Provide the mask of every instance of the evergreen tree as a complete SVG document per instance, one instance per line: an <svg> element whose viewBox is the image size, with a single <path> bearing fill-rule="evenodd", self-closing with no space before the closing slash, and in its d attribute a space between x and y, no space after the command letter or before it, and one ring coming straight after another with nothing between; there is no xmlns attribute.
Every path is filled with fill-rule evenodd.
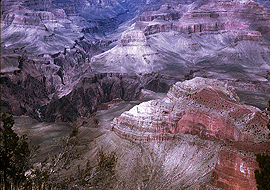
<svg viewBox="0 0 270 190"><path fill-rule="evenodd" d="M270 156L268 155L266 155L256 154L256 161L259 163L260 171L259 170L255 170L255 175L256 183L258 184L257 188L259 189L257 190L269 190L270 188Z"/></svg>
<svg viewBox="0 0 270 190"><path fill-rule="evenodd" d="M14 132L12 128L14 124L13 116L6 113L1 114L0 138L0 173L3 178L1 181L2 185L5 190L10 188L11 184L13 184L17 190L26 179L25 174L28 168L28 164L27 161L30 154L29 146L28 145L26 136L24 134L21 138Z"/></svg>
<svg viewBox="0 0 270 190"><path fill-rule="evenodd" d="M260 170L255 170L255 175L256 183L258 184L257 188L259 189L257 190L269 190L270 188L270 156L266 154L267 155L256 154L256 160L259 164L259 166ZM270 100L267 102L269 103L269 107L267 109L270 115ZM267 125L268 129L270 129L270 119L269 122Z"/></svg>

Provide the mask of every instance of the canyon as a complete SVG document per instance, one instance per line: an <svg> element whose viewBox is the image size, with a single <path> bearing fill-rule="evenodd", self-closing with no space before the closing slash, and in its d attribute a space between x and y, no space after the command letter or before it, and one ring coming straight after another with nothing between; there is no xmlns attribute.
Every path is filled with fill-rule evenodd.
<svg viewBox="0 0 270 190"><path fill-rule="evenodd" d="M114 185L115 189L257 189L253 171L259 167L255 159L255 153L269 153L270 142L268 137L269 131L266 127L269 117L266 110L270 96L270 2L261 0L123 0L76 0L64 1L40 0L36 1L20 0L1 0L1 112L8 111L17 117L18 122L28 118L38 123L33 130L43 126L56 129L58 125L66 130L71 123L77 123L84 132L83 137L89 145L84 155L84 162L90 157L95 164L94 156L97 152L97 148L103 146L106 151L115 151L119 158L117 168L119 181ZM16 124L16 130L23 133L27 127L22 124ZM31 136L34 140L38 137Z"/></svg>
<svg viewBox="0 0 270 190"><path fill-rule="evenodd" d="M200 147L194 156L209 161L208 155L215 152L217 158L207 167L202 163L198 162L200 169L209 172L211 177L207 180L211 185L225 189L256 189L256 183L254 179L254 171L258 166L253 153L269 153L270 149L269 130L266 126L269 121L269 116L257 108L245 105L241 105L233 87L226 85L220 81L207 79L197 77L183 82L178 82L171 87L167 94L167 98L142 103L116 117L111 124L111 130L120 137L135 142L149 142L153 141L157 142L172 141L185 138L186 143L197 148L199 145L190 140L190 135L200 137L202 141L208 141L217 143L216 147L220 149L205 150L206 147ZM203 187L199 185L195 188L199 189ZM181 172L187 172L184 168Z"/></svg>

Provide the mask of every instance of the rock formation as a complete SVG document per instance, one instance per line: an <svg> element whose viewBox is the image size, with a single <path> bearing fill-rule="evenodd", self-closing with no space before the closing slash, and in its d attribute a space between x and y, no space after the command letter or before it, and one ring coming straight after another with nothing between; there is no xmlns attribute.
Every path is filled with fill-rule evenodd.
<svg viewBox="0 0 270 190"><path fill-rule="evenodd" d="M177 83L171 87L165 100L159 101L155 100L143 103L122 114L120 117L115 119L112 123L112 128L119 136L136 141L141 141L174 139L179 134L194 134L206 139L219 140L227 143L231 141L256 142L268 141L268 129L265 127L269 119L257 108L240 104L239 99L234 91L233 87L225 85L221 81L206 79L197 77L191 80Z"/></svg>
<svg viewBox="0 0 270 190"><path fill-rule="evenodd" d="M149 45L145 36L143 32L139 30L128 31L123 33L120 41L118 45L112 49L102 54L93 57L91 61L91 67L94 71L103 72L108 72L110 71L124 73L147 73L161 70L165 68L164 64L166 55L160 53L153 48ZM172 60L177 60L177 58L172 58ZM184 65L181 66L184 67Z"/></svg>
<svg viewBox="0 0 270 190"><path fill-rule="evenodd" d="M270 153L269 131L265 126L268 121L267 114L255 107L242 104L235 92L234 86L240 98L245 97L244 102L254 105L260 105L261 110L265 109L270 92L269 80L270 76L270 21L269 2L261 0L131 0L72 0L68 1L56 0L1 0L1 110L9 110L15 115L26 115L43 121L54 122L72 122L80 118L82 122L98 110L99 106L111 101L116 102L138 100L149 92L143 89L168 93L165 99L146 102L134 107L113 120L111 128L114 132L107 131L108 137L100 137L98 144L106 143L112 149L118 149L121 160L118 169L120 178L125 179L114 185L118 189L256 189L253 170L258 168L253 153L261 152ZM177 81L181 81L170 87Z"/></svg>
<svg viewBox="0 0 270 190"><path fill-rule="evenodd" d="M211 184L217 187L228 189L256 189L256 185L254 177L254 171L258 166L253 155L257 152L269 152L270 139L268 135L270 131L265 127L269 120L267 114L254 107L240 104L239 99L235 92L233 87L225 85L224 83L219 81L197 77L191 80L182 82L178 82L171 87L165 99L161 100L154 100L142 103L125 112L119 117L114 119L111 125L111 129L117 135L123 138L136 142L140 142L163 141L180 139L189 134L200 137L201 139L219 142L222 147L219 149L217 160L214 164L214 169L211 169L212 175L211 180Z"/></svg>
<svg viewBox="0 0 270 190"><path fill-rule="evenodd" d="M172 81L176 81L180 79L178 78L169 77L165 78L159 75L154 74L148 74L140 76L125 74L110 73L106 74L97 74L83 77L70 93L58 99L53 100L45 109L44 116L48 122L61 121L76 121L77 118L82 117L89 117L92 113L97 111L99 105L114 100L121 100L128 101L139 100L141 93L141 89L145 88L157 92L167 92Z"/></svg>
<svg viewBox="0 0 270 190"><path fill-rule="evenodd" d="M1 1L2 8L1 27L1 74L9 78L12 72L21 70L26 75L39 78L45 85L46 92L49 98L49 102L37 104L43 106L72 92L74 86L81 81L84 75L93 75L103 73L128 74L135 75L139 78L147 73L155 72L165 77L170 76L182 79L190 79L196 76L219 79L239 89L243 94L253 92L252 96L260 99L261 110L266 107L264 103L269 99L269 91L270 55L268 38L269 12L265 3L263 7L252 1L189 1L183 0L143 1L130 0L126 1L60 1L40 0L35 2L23 0L19 1L9 0ZM158 81L154 80L145 86L144 81L141 85L149 89L147 85L153 87ZM132 18L139 12L137 20ZM113 30L121 24L118 30ZM250 104L257 105L252 102L246 101ZM172 83L174 79L166 84ZM30 106L29 109L36 110ZM100 13L104 13L101 18Z"/></svg>
<svg viewBox="0 0 270 190"><path fill-rule="evenodd" d="M159 32L167 32L172 30L177 31L191 33L195 33L208 31L229 30L241 30L243 29L258 30L264 34L267 34L269 22L269 11L253 1L219 1L214 0L210 1L203 1L202 5L198 1L193 4L187 4L181 1L177 3L173 1L162 2L165 3L156 9L158 10L145 9L138 18L135 26L144 30L146 34L151 34Z"/></svg>

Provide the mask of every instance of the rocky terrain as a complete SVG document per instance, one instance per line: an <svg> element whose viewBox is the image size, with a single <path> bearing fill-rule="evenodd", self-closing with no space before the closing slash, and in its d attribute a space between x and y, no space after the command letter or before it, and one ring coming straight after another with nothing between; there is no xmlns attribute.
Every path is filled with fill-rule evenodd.
<svg viewBox="0 0 270 190"><path fill-rule="evenodd" d="M119 118L115 118L111 125L113 130L120 136L135 141L164 140L177 138L177 134L194 134L206 139L219 140L227 143L237 141L249 143L254 142L258 143L268 141L268 129L265 127L268 122L268 117L259 109L251 106L241 105L238 97L234 91L233 87L225 85L225 84L216 80L197 77L194 79L182 82L178 82L170 88L166 98L162 100L154 100L143 103L122 114Z"/></svg>
<svg viewBox="0 0 270 190"><path fill-rule="evenodd" d="M226 189L256 189L256 185L253 171L258 167L254 157L254 153L263 152L269 153L270 149L269 131L266 126L269 120L267 114L254 107L240 104L239 99L235 92L233 87L226 85L220 81L201 78L198 77L191 80L182 82L178 82L171 87L165 99L155 100L142 103L125 112L111 122L111 129L117 135L121 137L135 142L168 141L173 141L177 139L188 138L188 134L199 137L207 141L211 141L219 144L217 159L208 168L211 175L209 181L212 185ZM199 156L199 152L204 152L205 147L201 147L196 155L205 159L209 154ZM196 143L185 140L193 146L197 147ZM202 162L200 167L206 168ZM209 151L218 151L214 149Z"/></svg>
<svg viewBox="0 0 270 190"><path fill-rule="evenodd" d="M190 78L197 76L218 79L237 88L241 94L248 91L255 93L252 99L256 99L257 103L245 102L259 107L264 109L259 99L266 95L265 102L269 97L269 84L268 80L269 74L269 36L267 28L269 24L269 13L268 6L264 2L242 1L192 1L188 2L182 1L161 1L154 5L149 5L142 9L134 25L122 35L121 40L114 48L99 55L93 57L90 62L91 68L95 71L106 72L110 71L132 73L150 72L154 71L164 75L178 76L181 75ZM259 96L255 95L257 93L261 94ZM139 40L144 38L143 42ZM137 43L132 43L138 40ZM130 43L128 46L126 42Z"/></svg>
<svg viewBox="0 0 270 190"><path fill-rule="evenodd" d="M106 39L103 37L108 33L114 31L120 24L133 18L145 3L151 3L151 1L146 2L128 1L123 2L113 1L71 1L67 2L63 1L23 1L5 0L1 2L1 61L2 91L1 106L3 110L10 110L13 114L20 115L29 115L35 118L39 117L39 109L41 109L53 100L58 99L65 95L69 94L85 72L90 71L89 64L92 56L101 53L107 49L113 47L118 39L113 37ZM37 101L28 101L29 97L25 91L36 91L37 89L31 87L37 84L43 87L37 90L42 92L42 97L38 92L31 94L31 98ZM19 97L11 93L15 90L19 92ZM28 76L28 85L23 83Z"/></svg>
<svg viewBox="0 0 270 190"><path fill-rule="evenodd" d="M46 109L49 103L53 108L56 101L69 95L74 89L73 95L77 90L76 85L87 84L82 81L91 76L112 73L119 75L123 73L140 78L140 75L153 73L166 81L165 86L169 86L178 80L190 79L197 76L218 79L237 88L243 102L265 109L266 103L269 98L269 59L269 36L268 32L269 18L268 4L263 2L243 1L143 1L136 2L132 1L87 1L83 2L79 1L38 1L34 3L29 1L16 1L6 0L1 3L2 7L1 38L1 74L3 78L3 89L4 95L1 102L2 109L11 110L16 115L26 114L32 117L52 120L43 116L40 110ZM28 98L26 93L22 92L19 97L8 92L12 92L11 86L19 91L36 91L29 85L22 85L25 77L28 77L28 83L39 83L43 95L31 94L36 101L22 101ZM85 109L94 111L102 101L98 101ZM144 78L139 85L145 89ZM153 78L152 87L156 82ZM167 76L172 77L170 82Z"/></svg>
<svg viewBox="0 0 270 190"><path fill-rule="evenodd" d="M166 79L164 76L153 74L147 74L139 76L135 75L121 74L109 73L107 74L98 74L91 76L91 75L82 79L74 88L71 93L59 99L54 100L47 106L45 111L43 114L47 121L51 122L58 121L58 122L63 121L69 122L74 121L78 118L83 117L89 117L92 113L96 112L99 106L103 103L109 102L115 100L130 101L139 100L142 93L141 91L143 88L151 90L157 92L167 92L170 86L169 85L172 81L176 81L180 78L170 77L168 75Z"/></svg>
<svg viewBox="0 0 270 190"><path fill-rule="evenodd" d="M117 167L118 175L118 182L114 184L115 189L256 189L253 170L259 167L253 154L260 152L269 153L269 130L265 127L268 119L265 109L270 98L270 2L262 0L116 0L76 0L64 1L40 0L36 1L20 0L1 0L1 111L9 110L13 115L34 118L34 123L24 125L25 119L17 118L16 130L22 133L34 130L30 137L37 144L41 143L38 139L43 139L45 144L54 144L50 140L50 135L55 139L66 134L71 127L60 122L77 122L83 132L81 136L86 146L83 164L90 157L95 164L94 156L97 152L97 148L103 146L106 151L115 151L119 159ZM39 123L35 120L50 122L56 123ZM44 150L46 154L54 148Z"/></svg>

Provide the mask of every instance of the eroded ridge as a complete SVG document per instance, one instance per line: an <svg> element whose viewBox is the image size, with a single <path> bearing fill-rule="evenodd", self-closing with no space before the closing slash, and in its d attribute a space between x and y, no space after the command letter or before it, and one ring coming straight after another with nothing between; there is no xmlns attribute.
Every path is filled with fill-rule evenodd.
<svg viewBox="0 0 270 190"><path fill-rule="evenodd" d="M111 125L111 129L120 137L133 141L147 141L156 140L160 141L167 140L172 140L181 134L190 134L197 135L203 139L216 140L227 143L232 142L256 143L269 141L268 135L269 131L266 126L268 122L268 116L258 108L240 104L239 99L232 86L228 86L219 80L207 79L198 77L191 80L182 82L178 82L171 87L165 99L161 100L154 100L142 103L125 112L119 117L114 119Z"/></svg>

